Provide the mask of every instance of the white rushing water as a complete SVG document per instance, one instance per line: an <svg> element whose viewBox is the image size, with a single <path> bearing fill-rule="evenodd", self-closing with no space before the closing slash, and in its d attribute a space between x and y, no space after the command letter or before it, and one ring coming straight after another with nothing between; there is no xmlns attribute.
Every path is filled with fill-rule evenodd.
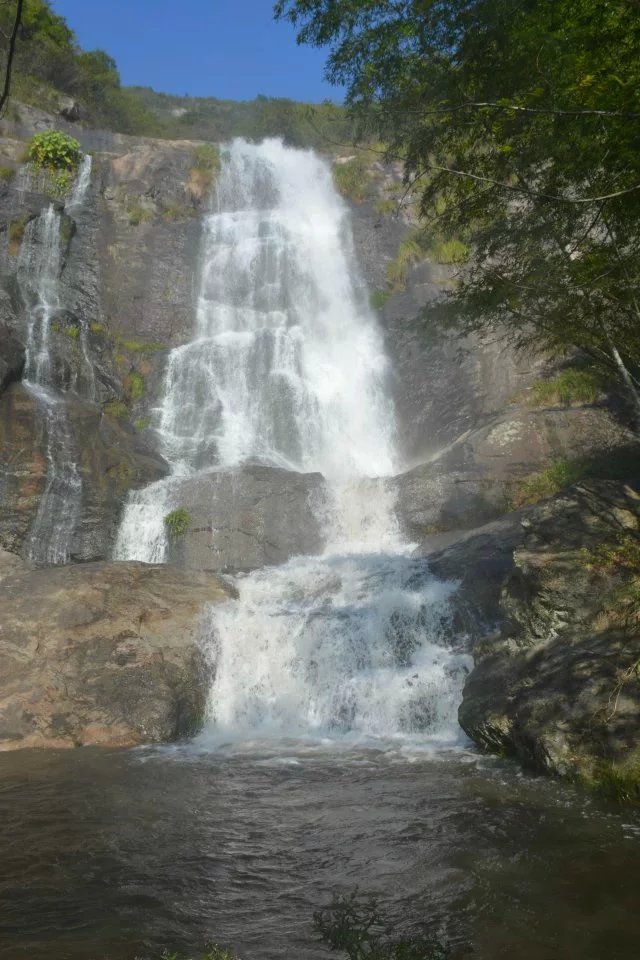
<svg viewBox="0 0 640 960"><path fill-rule="evenodd" d="M164 398L156 419L163 452L172 465L172 476L130 496L118 539L116 556L156 562L165 558L164 515L175 506L181 478L213 467L224 468L257 461L297 471L322 473L327 484L322 517L327 545L321 557L295 557L283 566L263 569L237 579L239 599L210 609L207 636L213 676L205 741L270 736L314 736L376 738L417 735L452 742L457 738L456 708L465 662L450 651L445 637L451 586L434 581L399 534L391 488L382 479L398 469L394 446L394 421L383 342L354 258L348 210L334 188L329 166L313 153L287 148L278 140L255 145L236 140L224 156L214 210L206 219L202 249L201 283L192 342L173 350L167 364Z"/></svg>
<svg viewBox="0 0 640 960"><path fill-rule="evenodd" d="M60 564L69 561L72 538L81 513L82 497L82 480L78 465L78 452L67 414L65 397L58 384L51 351L52 323L63 307L60 290L60 278L62 270L62 214L50 203L26 228L18 259L17 278L27 317L27 341L23 383L36 400L42 421L46 444L47 470L44 490L24 547L26 556L38 564ZM84 201L90 180L91 162L90 157L83 157L68 207L75 205L76 213ZM86 327L81 327L80 345L88 373L86 380L90 385L94 385L94 376L86 345Z"/></svg>
<svg viewBox="0 0 640 960"><path fill-rule="evenodd" d="M82 209L90 186L92 166L92 158L90 154L84 154L80 163L70 198L65 207L68 212L77 212Z"/></svg>

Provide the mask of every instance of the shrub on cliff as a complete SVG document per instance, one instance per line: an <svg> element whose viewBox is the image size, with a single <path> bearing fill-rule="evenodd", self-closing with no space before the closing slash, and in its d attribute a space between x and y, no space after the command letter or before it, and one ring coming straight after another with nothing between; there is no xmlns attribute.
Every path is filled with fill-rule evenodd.
<svg viewBox="0 0 640 960"><path fill-rule="evenodd" d="M178 508L168 513L164 518L164 524L169 534L173 538L177 538L184 535L187 531L191 522L191 517L187 510L183 508Z"/></svg>
<svg viewBox="0 0 640 960"><path fill-rule="evenodd" d="M33 136L28 147L28 158L35 166L48 169L74 171L78 166L82 156L79 142L74 138L58 130L53 129L38 133Z"/></svg>

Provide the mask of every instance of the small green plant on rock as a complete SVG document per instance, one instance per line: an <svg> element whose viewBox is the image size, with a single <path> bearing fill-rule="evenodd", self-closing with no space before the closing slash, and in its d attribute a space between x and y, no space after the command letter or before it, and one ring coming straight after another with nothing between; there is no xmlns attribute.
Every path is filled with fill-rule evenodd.
<svg viewBox="0 0 640 960"><path fill-rule="evenodd" d="M370 293L370 305L375 310L379 310L383 308L388 301L392 294L392 291L388 290L375 290Z"/></svg>
<svg viewBox="0 0 640 960"><path fill-rule="evenodd" d="M206 947L205 953L196 958L195 956L187 958L175 952L164 952L160 960L240 960L237 954L232 950L228 948L223 948L216 944L211 944Z"/></svg>
<svg viewBox="0 0 640 960"><path fill-rule="evenodd" d="M219 148L213 144L202 144L194 149L193 154L193 166L197 169L211 171L215 173L219 172L221 167L221 156Z"/></svg>
<svg viewBox="0 0 640 960"><path fill-rule="evenodd" d="M64 170L74 172L80 163L82 155L79 142L74 138L58 130L48 130L35 134L28 145L28 159L38 168L53 170Z"/></svg>
<svg viewBox="0 0 640 960"><path fill-rule="evenodd" d="M602 760L595 765L589 777L583 778L584 782L603 796L618 803L635 804L640 804L640 763L636 762L624 765Z"/></svg>
<svg viewBox="0 0 640 960"><path fill-rule="evenodd" d="M463 241L456 239L436 241L429 251L429 255L436 263L446 265L464 263L469 257L469 247Z"/></svg>
<svg viewBox="0 0 640 960"><path fill-rule="evenodd" d="M28 221L28 217L24 217L9 224L8 232L9 250L9 254L14 257L18 255L24 236Z"/></svg>
<svg viewBox="0 0 640 960"><path fill-rule="evenodd" d="M190 176L194 186L199 191L203 191L211 187L220 171L221 167L221 156L219 148L213 144L202 144L194 149L192 165L190 169Z"/></svg>
<svg viewBox="0 0 640 960"><path fill-rule="evenodd" d="M15 176L16 172L14 168L10 166L2 165L4 166L0 166L0 180L6 182L10 182Z"/></svg>
<svg viewBox="0 0 640 960"><path fill-rule="evenodd" d="M395 258L389 265L387 269L387 280L393 291L403 290L406 284L410 266L425 259L426 254L422 232L418 230L410 233L401 243Z"/></svg>
<svg viewBox="0 0 640 960"><path fill-rule="evenodd" d="M191 523L191 516L185 508L180 507L173 510L164 517L164 524L169 534L173 538L178 538L184 535L187 531Z"/></svg>
<svg viewBox="0 0 640 960"><path fill-rule="evenodd" d="M356 157L345 161L336 163L333 168L333 178L335 187L342 196L356 203L364 201L369 194L370 178L366 163L362 157Z"/></svg>
<svg viewBox="0 0 640 960"><path fill-rule="evenodd" d="M139 399L145 394L145 380L142 374L137 369L131 369L124 379L124 387L128 397L134 401Z"/></svg>
<svg viewBox="0 0 640 960"><path fill-rule="evenodd" d="M621 534L615 541L597 544L591 551L583 550L583 555L587 566L597 572L604 572L609 573L618 572L628 576L640 579L640 537L632 533Z"/></svg>
<svg viewBox="0 0 640 960"><path fill-rule="evenodd" d="M557 460L544 469L526 477L512 488L509 506L514 509L533 504L553 495L584 478L587 472L587 465L582 461Z"/></svg>
<svg viewBox="0 0 640 960"><path fill-rule="evenodd" d="M137 226L143 223L146 223L152 220L154 216L153 210L149 207L144 205L138 201L134 200L127 206L127 211L129 222L132 226Z"/></svg>
<svg viewBox="0 0 640 960"><path fill-rule="evenodd" d="M583 368L567 367L556 376L547 380L542 380L534 384L531 391L531 405L538 407L557 405L569 406L593 403L597 401L603 390L604 380L603 374L596 369L588 367Z"/></svg>
<svg viewBox="0 0 640 960"><path fill-rule="evenodd" d="M399 207L399 202L391 198L379 198L374 205L374 209L376 213L382 216L390 216L398 213Z"/></svg>
<svg viewBox="0 0 640 960"><path fill-rule="evenodd" d="M104 404L103 409L106 414L118 420L124 419L128 416L129 412L127 405L122 400L113 400Z"/></svg>

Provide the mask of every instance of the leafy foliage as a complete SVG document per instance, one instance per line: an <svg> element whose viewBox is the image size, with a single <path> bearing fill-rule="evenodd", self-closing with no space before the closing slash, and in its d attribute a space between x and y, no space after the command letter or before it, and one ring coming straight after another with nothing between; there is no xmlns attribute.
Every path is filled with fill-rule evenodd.
<svg viewBox="0 0 640 960"><path fill-rule="evenodd" d="M114 61L104 50L82 51L73 32L62 17L54 12L48 0L26 0L16 50L14 69L14 94L17 98L45 109L57 109L59 101L57 90L77 100L82 104L84 115L94 123L127 133L150 134L160 132L161 125L144 107L134 94L121 88L119 75ZM12 5L2 4L0 8L0 30L5 37L10 29Z"/></svg>
<svg viewBox="0 0 640 960"><path fill-rule="evenodd" d="M299 42L330 47L328 78L345 85L352 119L363 136L378 137L388 145L387 156L403 159L425 224L437 227L445 240L460 239L470 248L470 259L439 315L441 322L468 330L486 330L500 320L516 345L563 353L577 344L598 364L622 374L628 386L640 375L640 294L636 267L640 251L640 20L634 0L468 0L385 2L381 0L278 0L275 12L297 26Z"/></svg>
<svg viewBox="0 0 640 960"><path fill-rule="evenodd" d="M137 87L130 90L145 111L152 115L162 127L166 136L219 142L242 136L250 140L280 136L290 146L325 149L330 145L339 152L353 153L352 145L356 128L344 108L327 101L321 104L304 104L285 98L273 98L260 95L253 100L240 102L207 97L176 96L157 92L149 88Z"/></svg>
<svg viewBox="0 0 640 960"><path fill-rule="evenodd" d="M324 909L314 913L314 927L323 942L333 951L340 951L350 960L445 960L449 953L442 944L424 935L401 935L382 914L375 898L361 896L357 891L347 896L338 896Z"/></svg>
<svg viewBox="0 0 640 960"><path fill-rule="evenodd" d="M28 147L28 156L32 163L41 168L68 171L74 171L78 166L82 156L79 142L74 138L58 130L53 129L36 133L32 138Z"/></svg>
<svg viewBox="0 0 640 960"><path fill-rule="evenodd" d="M176 538L184 535L187 531L191 522L191 516L185 508L177 508L167 514L164 518L164 524L171 537Z"/></svg>

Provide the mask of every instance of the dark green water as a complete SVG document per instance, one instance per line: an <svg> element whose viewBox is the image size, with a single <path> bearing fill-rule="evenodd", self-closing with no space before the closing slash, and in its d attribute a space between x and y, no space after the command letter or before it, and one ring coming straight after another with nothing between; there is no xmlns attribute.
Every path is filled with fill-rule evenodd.
<svg viewBox="0 0 640 960"><path fill-rule="evenodd" d="M359 888L376 892L392 914L441 934L452 944L452 956L491 960L636 960L640 955L640 821L637 813L602 803L562 785L522 775L513 766L463 753L434 756L388 751L307 748L297 744L280 744L277 749L254 746L234 755L196 753L192 750L25 752L0 755L0 956L5 960L119 960L159 956L164 948L195 949L211 938L234 946L244 960L314 960L331 956L313 937L311 914L336 892Z"/></svg>

